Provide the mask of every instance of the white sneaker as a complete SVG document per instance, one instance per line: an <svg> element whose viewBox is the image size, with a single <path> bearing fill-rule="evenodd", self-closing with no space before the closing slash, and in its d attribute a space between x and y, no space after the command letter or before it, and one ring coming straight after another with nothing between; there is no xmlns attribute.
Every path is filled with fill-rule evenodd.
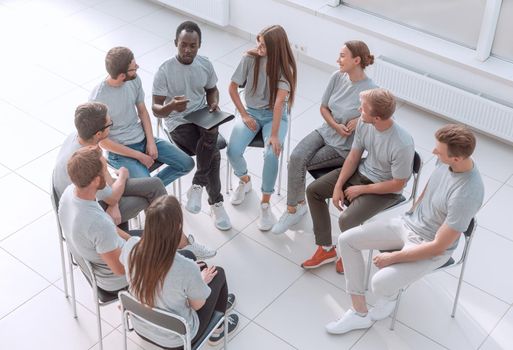
<svg viewBox="0 0 513 350"><path fill-rule="evenodd" d="M259 230L264 231L269 231L273 226L275 222L275 220L272 215L271 210L269 203L262 203L260 207L260 214L258 220L257 226Z"/></svg>
<svg viewBox="0 0 513 350"><path fill-rule="evenodd" d="M385 319L390 316L393 312L396 306L397 300L390 300L383 298L382 298L378 300L373 308L369 310L369 314L370 316L373 321L377 321Z"/></svg>
<svg viewBox="0 0 513 350"><path fill-rule="evenodd" d="M328 333L335 334L343 334L353 330L361 329L365 329L371 327L373 323L368 313L365 317L357 315L354 310L350 309L338 320L328 323L325 327Z"/></svg>
<svg viewBox="0 0 513 350"><path fill-rule="evenodd" d="M250 192L252 188L251 178L247 183L241 180L240 179L239 184L233 193L230 199L232 205L238 205L242 203L244 201L246 193Z"/></svg>
<svg viewBox="0 0 513 350"><path fill-rule="evenodd" d="M223 203L222 201L211 205L211 215L214 219L215 225L218 229L223 231L230 230L232 227L231 222L224 208Z"/></svg>
<svg viewBox="0 0 513 350"><path fill-rule="evenodd" d="M201 210L201 200L203 188L202 186L193 184L189 189L187 192L186 197L187 195L187 200L186 209L191 213L196 214L200 212Z"/></svg>
<svg viewBox="0 0 513 350"><path fill-rule="evenodd" d="M302 203L296 206L296 213L290 213L287 211L284 212L277 223L273 226L271 231L275 234L281 234L290 228L290 226L297 224L301 219L301 218L307 211L306 204Z"/></svg>
<svg viewBox="0 0 513 350"><path fill-rule="evenodd" d="M195 242L194 236L191 234L187 237L188 239L189 244L183 248L183 249L191 251L196 257L199 260L203 260L214 257L216 255L217 251L209 248L204 245Z"/></svg>

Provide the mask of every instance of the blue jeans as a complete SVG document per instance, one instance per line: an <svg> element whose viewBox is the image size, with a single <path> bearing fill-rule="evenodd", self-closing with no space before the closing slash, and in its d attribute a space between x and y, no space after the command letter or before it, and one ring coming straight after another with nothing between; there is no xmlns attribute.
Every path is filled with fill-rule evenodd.
<svg viewBox="0 0 513 350"><path fill-rule="evenodd" d="M247 165L243 155L246 148L251 142L261 128L265 145L264 152L264 164L262 174L262 186L261 190L263 194L273 194L274 188L278 172L279 160L268 143L271 134L273 114L273 111L268 109L259 109L247 108L247 112L254 118L257 124L257 131L253 131L247 127L245 123L240 119L237 122L232 131L228 145L227 152L228 158L236 176L240 177L248 174ZM284 107L280 124L278 137L283 150L283 146L288 128L288 119L286 109Z"/></svg>
<svg viewBox="0 0 513 350"><path fill-rule="evenodd" d="M194 160L184 152L174 145L167 141L155 137L155 141L158 152L158 156L156 160L168 165L160 170L156 176L162 180L165 187L178 178L190 172L194 166ZM150 177L148 168L136 159L109 152L108 157L109 164L118 169L123 166L128 169L130 178ZM136 144L126 145L126 146L140 152L146 152L146 138L142 141Z"/></svg>

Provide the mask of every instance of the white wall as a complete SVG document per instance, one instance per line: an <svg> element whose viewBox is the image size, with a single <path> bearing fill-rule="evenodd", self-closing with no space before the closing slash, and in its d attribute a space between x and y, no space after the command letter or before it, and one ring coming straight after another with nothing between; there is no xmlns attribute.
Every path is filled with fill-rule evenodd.
<svg viewBox="0 0 513 350"><path fill-rule="evenodd" d="M267 0L250 1L246 0L230 0L230 26L240 30L255 35L264 27L271 24L281 24L287 31L290 41L306 47L308 56L320 62L335 66L335 60L344 41L355 39L366 41L374 55L383 55L423 71L429 72L446 80L467 88L480 91L492 97L513 103L513 64L492 57L483 63L475 59L474 51L442 40L438 39L428 45L416 45L415 42L422 43L429 37L425 34L410 31L409 36L413 36L402 41L393 35L383 35L377 30L366 29L366 23L353 24L325 18L314 11L305 9L300 6L292 6L285 1ZM315 0L301 0L297 1L322 6L325 1ZM389 34L394 27L387 29ZM442 44L437 46L437 40Z"/></svg>

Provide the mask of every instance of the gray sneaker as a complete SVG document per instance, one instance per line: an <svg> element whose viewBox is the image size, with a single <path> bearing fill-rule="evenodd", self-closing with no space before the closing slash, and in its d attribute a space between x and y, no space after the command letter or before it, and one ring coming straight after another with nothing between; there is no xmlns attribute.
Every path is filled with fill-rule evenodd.
<svg viewBox="0 0 513 350"><path fill-rule="evenodd" d="M189 243L188 245L183 248L183 249L191 251L194 254L198 260L203 260L211 258L215 256L217 252L217 251L209 248L204 245L200 244L196 242L194 237L191 233L187 238Z"/></svg>
<svg viewBox="0 0 513 350"><path fill-rule="evenodd" d="M272 232L275 234L281 234L285 232L292 226L298 223L301 219L304 214L306 214L307 210L306 204L302 203L297 205L295 213L290 213L286 210L282 215L279 220L272 228Z"/></svg>
<svg viewBox="0 0 513 350"><path fill-rule="evenodd" d="M213 217L215 225L218 229L223 231L230 230L232 227L231 222L225 209L224 208L223 203L222 201L211 205L211 216Z"/></svg>
<svg viewBox="0 0 513 350"><path fill-rule="evenodd" d="M268 203L261 203L260 208L260 212L257 224L258 229L262 231L268 231L272 228L275 223L275 220L272 214L270 204Z"/></svg>
<svg viewBox="0 0 513 350"><path fill-rule="evenodd" d="M218 332L217 330L211 335L208 341L208 342L211 346L215 346L222 342L224 337L225 332L224 328L224 324L217 329L222 329L224 330ZM237 328L239 323L239 318L237 314L231 314L227 316L228 320L228 337L232 336L234 332Z"/></svg>
<svg viewBox="0 0 513 350"><path fill-rule="evenodd" d="M186 195L187 197L187 202L185 208L191 213L196 214L200 212L201 210L201 199L202 195L203 187L199 185L192 185L190 189L188 190Z"/></svg>

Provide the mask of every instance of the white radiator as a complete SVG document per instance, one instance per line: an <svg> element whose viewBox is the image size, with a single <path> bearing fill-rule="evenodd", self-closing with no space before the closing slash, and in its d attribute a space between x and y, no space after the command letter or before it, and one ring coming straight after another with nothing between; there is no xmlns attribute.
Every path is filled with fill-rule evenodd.
<svg viewBox="0 0 513 350"><path fill-rule="evenodd" d="M484 97L477 93L473 93L433 78L426 74L422 74L395 63L385 57L379 57L376 62L373 80L379 86L391 90L397 97L417 106L454 121L462 123L495 137L513 143L513 108Z"/></svg>
<svg viewBox="0 0 513 350"><path fill-rule="evenodd" d="M192 15L200 18L212 23L223 26L227 26L229 23L229 0L153 0L153 1Z"/></svg>

